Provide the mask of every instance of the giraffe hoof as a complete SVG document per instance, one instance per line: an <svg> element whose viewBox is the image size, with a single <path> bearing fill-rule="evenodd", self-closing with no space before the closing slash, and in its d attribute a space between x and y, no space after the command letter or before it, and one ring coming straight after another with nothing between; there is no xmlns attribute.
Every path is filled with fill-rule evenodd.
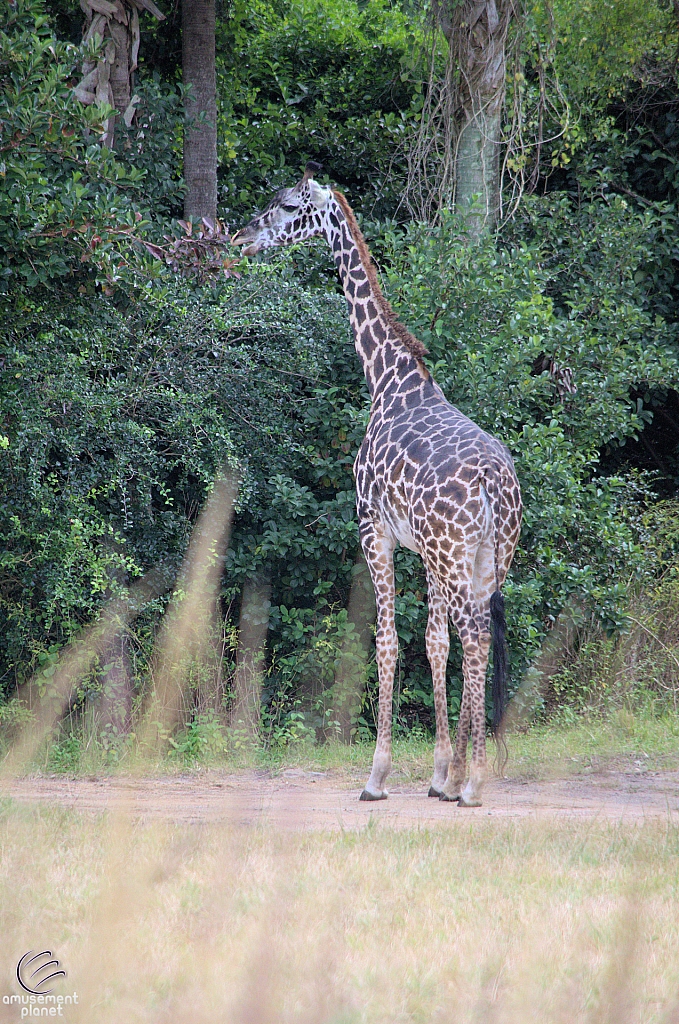
<svg viewBox="0 0 679 1024"><path fill-rule="evenodd" d="M459 795L454 797L448 795L443 792L439 794L439 800L443 802L457 802L461 800L461 798Z"/></svg>
<svg viewBox="0 0 679 1024"><path fill-rule="evenodd" d="M366 789L364 789L359 797L359 801L375 801L387 799L388 794L384 791L378 794L372 793Z"/></svg>
<svg viewBox="0 0 679 1024"><path fill-rule="evenodd" d="M431 785L428 792L428 798L438 798L440 799L442 795L441 791L437 790Z"/></svg>
<svg viewBox="0 0 679 1024"><path fill-rule="evenodd" d="M463 807L478 807L482 806L482 801L478 798L474 798L464 799L461 795L458 799L458 806Z"/></svg>

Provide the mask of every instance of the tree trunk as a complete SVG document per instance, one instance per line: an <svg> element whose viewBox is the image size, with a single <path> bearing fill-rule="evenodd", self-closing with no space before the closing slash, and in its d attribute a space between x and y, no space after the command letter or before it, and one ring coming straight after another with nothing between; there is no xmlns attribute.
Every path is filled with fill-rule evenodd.
<svg viewBox="0 0 679 1024"><path fill-rule="evenodd" d="M457 130L455 158L455 206L458 211L467 215L471 232L476 235L495 226L500 208L500 166L501 112L505 91L506 60L505 49L507 34L515 6L515 0L464 0L456 5L442 3L437 12L442 29L448 41L457 76Z"/></svg>
<svg viewBox="0 0 679 1024"><path fill-rule="evenodd" d="M201 113L205 115L205 121L184 131L184 176L187 189L184 202L184 217L202 217L216 221L217 207L217 127L215 49L215 0L183 0L182 7L183 59L183 81L185 88L190 87L185 103L186 117L195 122Z"/></svg>
<svg viewBox="0 0 679 1024"><path fill-rule="evenodd" d="M118 113L109 119L106 143L112 149L114 144L116 124L128 109L131 97L131 86L130 53L131 47L128 24L111 19L109 26L110 35L115 45L115 53L111 66L109 79L112 96L112 104Z"/></svg>
<svg viewBox="0 0 679 1024"><path fill-rule="evenodd" d="M234 700L231 717L231 726L252 740L256 738L260 723L264 663L271 602L271 583L268 577L263 576L258 580L246 582L242 594L236 669L234 684Z"/></svg>
<svg viewBox="0 0 679 1024"><path fill-rule="evenodd" d="M499 149L501 137L500 111L489 114L482 110L474 116L466 118L458 137L455 168L455 201L457 211L468 214L473 232L477 234L485 227L492 228L497 220L500 203L500 180Z"/></svg>
<svg viewBox="0 0 679 1024"><path fill-rule="evenodd" d="M103 145L114 148L116 123L122 118L129 128L135 113L135 106L139 98L131 96L132 76L136 69L140 38L139 21L139 10L147 10L160 21L165 17L152 0L80 0L80 5L85 15L83 34L84 44L99 36L103 44L99 61L95 63L88 59L83 62L82 72L83 78L73 90L75 97L84 104L108 103L118 112L104 122Z"/></svg>
<svg viewBox="0 0 679 1024"><path fill-rule="evenodd" d="M99 734L106 747L115 746L121 739L129 734L132 724L133 684L129 653L129 635L122 627L105 645L101 654L101 661L105 669L102 681L102 690L99 713Z"/></svg>

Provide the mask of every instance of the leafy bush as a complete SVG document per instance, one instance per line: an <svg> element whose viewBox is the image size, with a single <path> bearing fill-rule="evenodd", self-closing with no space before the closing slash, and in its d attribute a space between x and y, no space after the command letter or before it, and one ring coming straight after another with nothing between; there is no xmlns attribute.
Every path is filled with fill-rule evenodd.
<svg viewBox="0 0 679 1024"><path fill-rule="evenodd" d="M123 582L155 566L171 587L193 522L220 465L238 463L243 474L239 543L233 548L230 575L234 592L249 575L278 558L290 560L286 592L296 599L314 575L298 559L310 552L339 555L355 531L347 495L333 501L339 512L320 545L303 525L308 514L318 519L327 510L294 478L312 457L306 446L305 409L323 379L336 369L328 352L337 337L346 339L346 327L335 296L301 296L288 284L277 282L266 269L216 294L194 294L181 285L164 293L150 292L143 302L121 310L110 302L81 300L56 310L28 303L3 336L4 371L0 397L5 437L0 514L6 543L2 597L4 675L26 672L37 649L65 642Z"/></svg>
<svg viewBox="0 0 679 1024"><path fill-rule="evenodd" d="M351 0L296 0L292 3L236 3L217 29L220 160L220 205L232 215L250 214L262 194L287 184L309 158L320 160L333 179L356 190L362 208L382 217L393 212L399 201L405 165L394 157L416 119L422 102L414 66L421 36L417 17L408 17L398 6L378 1L358 5Z"/></svg>
<svg viewBox="0 0 679 1024"><path fill-rule="evenodd" d="M140 88L143 104L138 122L126 135L115 153L100 145L102 125L111 109L106 105L83 106L72 94L82 56L80 48L56 39L41 0L0 0L0 136L2 143L0 206L0 293L44 286L91 290L95 282L109 291L129 270L138 267L144 278L159 271L142 248L130 242L140 229L175 208L182 191L178 170L176 128L182 120L177 92L151 79Z"/></svg>
<svg viewBox="0 0 679 1024"><path fill-rule="evenodd" d="M627 611L629 626L622 634L607 635L596 620L582 614L571 625L558 652L559 657L553 671L542 678L543 706L546 713L560 713L563 717L584 712L601 716L620 710L631 712L648 710L658 714L679 711L679 590L675 570L655 585L632 595Z"/></svg>
<svg viewBox="0 0 679 1024"><path fill-rule="evenodd" d="M601 470L601 451L635 436L653 415L640 394L677 385L676 329L648 310L645 288L637 273L649 258L649 238L656 227L651 217L639 216L620 200L590 206L587 217L590 234L585 245L565 244L553 249L554 239L573 238L580 215L566 198L536 201L533 239L498 249L489 241L470 249L450 217L435 231L414 225L386 240L391 265L388 276L394 304L430 350L434 373L450 399L489 431L504 440L514 455L524 496L525 514L520 548L506 590L517 669L529 659L563 606L577 593L593 609L604 630L620 629L625 623L625 597L629 579L641 576L649 562L627 507L645 499L643 486L628 476L606 476ZM577 392L564 391L564 369L569 370Z"/></svg>
<svg viewBox="0 0 679 1024"><path fill-rule="evenodd" d="M129 643L139 699L150 673L154 637L199 511L221 466L238 467L242 483L220 597L229 636L236 635L244 584L259 581L270 599L261 731L281 744L331 735L367 735L372 729L376 679L369 624L370 584L358 551L351 466L367 422L369 399L323 244L242 263L242 276L211 288L190 286L149 262L130 236L159 232L181 196L178 168L179 95L156 81L143 83L143 116L114 155L95 144L106 109L82 108L69 91L79 51L53 38L38 0L8 4L0 45L5 188L0 199L4 317L0 337L0 529L6 541L0 559L0 686L7 695L37 668L48 681L63 647L97 616L103 602L153 567L163 592L137 619ZM642 476L606 469L651 419L655 403L677 383L675 309L671 296L676 258L672 210L656 205L638 213L622 199L579 201L557 194L530 202L498 246L488 239L472 247L451 216L436 227L372 225L389 292L403 319L429 347L434 373L451 401L508 444L516 459L526 507L521 547L506 587L516 681L562 609L578 601L603 637L625 628L627 588L666 563L642 517L651 483ZM316 155L362 195L364 209L393 210L400 180L388 172L394 144L419 107L411 77L413 25L388 5L302 0L290 9L235 7L224 36L222 121L223 193L232 209L250 207L263 182L289 183L288 167ZM416 555L400 548L396 554L397 624L401 645L394 704L398 729L431 725L433 697L424 647L427 583ZM217 711L196 700L175 749L188 758L223 742ZM461 690L460 650L454 643L449 672L449 716L456 718ZM106 665L95 665L92 679L73 696L72 714L102 691ZM71 731L58 749L63 765L78 756ZM234 647L225 656L224 678L233 678Z"/></svg>
<svg viewBox="0 0 679 1024"><path fill-rule="evenodd" d="M301 286L295 273L305 255L293 251L268 257L216 291L182 285L150 290L134 305L82 299L57 311L29 305L8 331L2 398L6 446L0 512L8 540L1 603L5 687L24 677L42 653L58 648L95 614L102 600L153 565L163 572L170 590L193 523L220 464L239 465L243 481L222 590L223 611L237 620L242 587L260 578L271 591L262 728L271 738L319 736L370 729L376 680L365 613L347 615L349 593L370 589L358 552L351 465L365 426L369 403L339 296ZM430 347L433 370L452 401L507 443L514 453L527 507L521 548L506 588L516 680L564 606L576 596L607 632L625 626L628 582L649 572L649 546L636 509L648 496L643 481L601 472L600 452L638 432L651 412L632 393L675 384L674 329L646 311L643 286L636 279L647 223L620 203L589 211L598 242L566 267L554 259L535 219L533 241L498 250L489 242L470 247L451 217L435 231L415 227L384 235L382 258L388 262L387 285L402 316ZM431 684L424 649L427 583L416 555L400 548L396 553L397 623L402 648L395 696L398 727L431 722ZM148 608L138 665L143 678L162 602ZM450 717L456 717L461 686L460 652L452 645ZM550 232L573 215L565 199L551 208ZM560 391L562 380L544 361L571 371L577 392ZM596 273L586 269L595 248L600 262Z"/></svg>

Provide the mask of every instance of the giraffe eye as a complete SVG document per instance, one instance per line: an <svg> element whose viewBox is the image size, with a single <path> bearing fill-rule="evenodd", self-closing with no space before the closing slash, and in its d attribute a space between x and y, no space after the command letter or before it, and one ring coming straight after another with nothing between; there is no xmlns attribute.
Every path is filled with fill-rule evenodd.
<svg viewBox="0 0 679 1024"><path fill-rule="evenodd" d="M282 206L283 210L289 213L295 213L297 209L297 207L296 206L283 204Z"/></svg>

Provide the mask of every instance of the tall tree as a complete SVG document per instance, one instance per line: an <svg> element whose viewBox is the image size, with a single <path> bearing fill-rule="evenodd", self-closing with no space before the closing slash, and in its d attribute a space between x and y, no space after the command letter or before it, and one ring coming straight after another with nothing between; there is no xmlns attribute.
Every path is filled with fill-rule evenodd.
<svg viewBox="0 0 679 1024"><path fill-rule="evenodd" d="M186 89L185 110L191 125L184 133L184 176L187 189L184 202L184 216L216 219L217 203L217 125L215 51L215 0L182 0L182 27L183 81Z"/></svg>
<svg viewBox="0 0 679 1024"><path fill-rule="evenodd" d="M129 127L134 116L137 98L132 95L132 79L137 66L140 38L139 11L146 10L159 20L164 20L164 15L151 0L80 0L80 5L85 15L82 41L87 42L98 37L101 42L98 60L85 60L82 69L83 77L74 90L75 97L85 104L108 103L118 112L105 122L103 143L110 148L114 147L116 123L121 116Z"/></svg>
<svg viewBox="0 0 679 1024"><path fill-rule="evenodd" d="M492 228L497 221L500 208L500 180L501 118L506 89L506 43L512 18L518 13L520 0L430 0L429 72L418 128L407 141L408 180L403 201L417 219L435 220L442 210L451 206L468 215L468 225L474 236ZM448 42L448 55L442 67L440 44L441 31ZM471 201L480 198L473 210L469 209Z"/></svg>
<svg viewBox="0 0 679 1024"><path fill-rule="evenodd" d="M450 0L437 3L438 19L448 43L456 82L456 108L454 112L457 130L454 135L455 191L455 207L464 212L475 196L480 196L481 208L477 216L471 218L471 227L476 233L485 228L492 228L496 222L500 207L500 170L501 114L505 93L506 61L505 49L509 26L518 0L464 0L460 3Z"/></svg>

